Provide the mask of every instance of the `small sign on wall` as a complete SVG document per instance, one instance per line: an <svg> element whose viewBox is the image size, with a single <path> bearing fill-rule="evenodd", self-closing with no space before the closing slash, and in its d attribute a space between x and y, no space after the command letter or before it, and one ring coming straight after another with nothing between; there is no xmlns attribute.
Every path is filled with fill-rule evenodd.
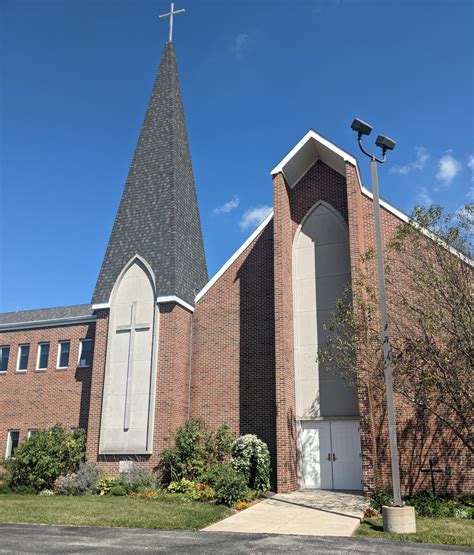
<svg viewBox="0 0 474 555"><path fill-rule="evenodd" d="M132 469L133 465L133 461L129 460L123 460L119 461L119 473L129 473Z"/></svg>

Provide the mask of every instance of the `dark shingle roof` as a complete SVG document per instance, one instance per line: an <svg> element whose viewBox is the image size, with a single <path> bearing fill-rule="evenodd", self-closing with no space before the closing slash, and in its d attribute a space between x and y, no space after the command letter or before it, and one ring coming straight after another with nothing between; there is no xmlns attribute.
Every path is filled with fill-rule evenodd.
<svg viewBox="0 0 474 555"><path fill-rule="evenodd" d="M144 258L154 271L157 288L157 296L175 295L193 305L195 296L207 282L207 273L199 214L178 76L175 50L172 43L167 43L165 47L122 197L93 297L93 304L107 303L118 276L129 260L137 254Z"/></svg>
<svg viewBox="0 0 474 555"><path fill-rule="evenodd" d="M61 307L47 308L14 312L0 313L0 328L20 326L18 325L22 324L44 323L49 321L85 318L92 318L93 314L92 306L88 304L77 305Z"/></svg>

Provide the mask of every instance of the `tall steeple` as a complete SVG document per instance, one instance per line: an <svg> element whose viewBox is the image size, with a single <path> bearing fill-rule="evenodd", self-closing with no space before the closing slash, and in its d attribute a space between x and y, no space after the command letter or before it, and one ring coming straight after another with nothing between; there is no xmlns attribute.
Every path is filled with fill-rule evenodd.
<svg viewBox="0 0 474 555"><path fill-rule="evenodd" d="M93 304L107 303L119 275L130 260L137 254L147 262L154 274L157 297L177 297L193 306L196 293L208 282L201 227L178 75L175 49L172 42L168 42L165 47L116 218L93 296Z"/></svg>

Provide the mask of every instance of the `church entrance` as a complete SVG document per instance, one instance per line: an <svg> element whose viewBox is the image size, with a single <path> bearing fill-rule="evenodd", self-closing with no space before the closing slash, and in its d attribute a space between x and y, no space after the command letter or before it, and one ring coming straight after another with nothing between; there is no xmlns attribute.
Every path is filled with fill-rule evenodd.
<svg viewBox="0 0 474 555"><path fill-rule="evenodd" d="M355 420L338 420L326 421L302 421L300 433L300 484L303 489L311 489L360 490L362 486L361 478L362 474L360 441L359 432L359 422Z"/></svg>

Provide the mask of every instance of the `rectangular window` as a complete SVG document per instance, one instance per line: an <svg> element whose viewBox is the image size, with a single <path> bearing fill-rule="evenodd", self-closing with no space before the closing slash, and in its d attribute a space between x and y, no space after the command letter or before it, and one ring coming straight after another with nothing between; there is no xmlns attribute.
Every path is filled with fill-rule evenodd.
<svg viewBox="0 0 474 555"><path fill-rule="evenodd" d="M17 371L26 372L28 367L28 362L30 347L30 345L20 345L19 347L17 367Z"/></svg>
<svg viewBox="0 0 474 555"><path fill-rule="evenodd" d="M57 368L67 368L69 365L70 343L70 341L61 341L59 343Z"/></svg>
<svg viewBox="0 0 474 555"><path fill-rule="evenodd" d="M38 347L38 351L37 368L39 370L46 370L48 366L49 352L49 347L50 349L49 343L40 343Z"/></svg>
<svg viewBox="0 0 474 555"><path fill-rule="evenodd" d="M85 339L80 341L80 345L79 360L78 367L89 367L91 362L92 346L92 339Z"/></svg>
<svg viewBox="0 0 474 555"><path fill-rule="evenodd" d="M38 432L38 429L29 429L27 435L28 439L35 436Z"/></svg>
<svg viewBox="0 0 474 555"><path fill-rule="evenodd" d="M10 347L8 346L3 346L1 347L0 348L0 372L6 372L8 368L8 364L10 351Z"/></svg>
<svg viewBox="0 0 474 555"><path fill-rule="evenodd" d="M7 443L6 454L6 458L13 456L19 444L19 430L11 430L8 432Z"/></svg>

